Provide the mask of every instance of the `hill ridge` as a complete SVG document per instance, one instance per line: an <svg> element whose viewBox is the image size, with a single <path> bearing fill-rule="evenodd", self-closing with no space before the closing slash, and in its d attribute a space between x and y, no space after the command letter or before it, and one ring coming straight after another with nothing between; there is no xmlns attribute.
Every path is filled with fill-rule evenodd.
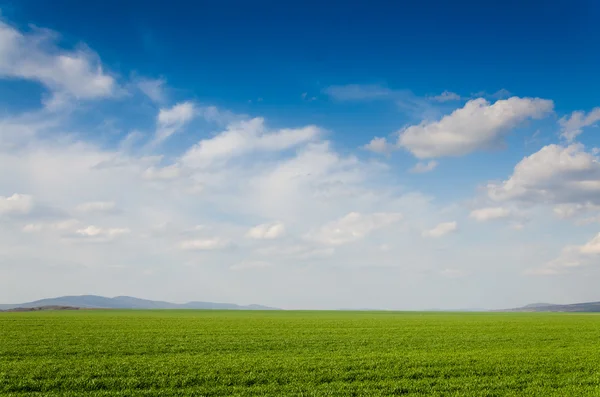
<svg viewBox="0 0 600 397"><path fill-rule="evenodd" d="M254 304L246 305L241 305L229 303L194 301L183 303L175 303L164 301L157 301L128 296L123 296L107 297L96 295L67 295L51 298L47 298L24 303L12 304L0 304L0 310L5 310L19 308L30 308L48 306L66 306L82 308L130 309L209 309L232 310L282 310L277 308Z"/></svg>

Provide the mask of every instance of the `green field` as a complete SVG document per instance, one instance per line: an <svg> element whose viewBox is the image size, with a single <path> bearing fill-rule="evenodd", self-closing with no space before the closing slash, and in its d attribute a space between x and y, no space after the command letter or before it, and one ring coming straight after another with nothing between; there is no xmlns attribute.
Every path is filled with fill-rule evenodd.
<svg viewBox="0 0 600 397"><path fill-rule="evenodd" d="M76 396L135 395L186 396L264 395L317 396L376 395L501 396L600 396L600 316L591 314L479 313L306 312L192 311L107 311L0 313L0 395Z"/></svg>

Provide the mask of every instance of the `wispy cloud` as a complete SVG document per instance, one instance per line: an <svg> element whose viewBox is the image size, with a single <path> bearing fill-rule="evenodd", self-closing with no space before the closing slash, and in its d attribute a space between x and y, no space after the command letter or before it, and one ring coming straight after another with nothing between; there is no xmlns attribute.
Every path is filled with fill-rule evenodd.
<svg viewBox="0 0 600 397"><path fill-rule="evenodd" d="M14 78L38 81L52 92L52 96L47 103L51 106L57 106L72 97L78 99L92 99L112 96L116 93L118 86L115 78L105 72L97 54L83 46L71 51L57 48L58 35L50 30L34 28L28 32L22 32L0 20L0 77Z"/></svg>
<svg viewBox="0 0 600 397"><path fill-rule="evenodd" d="M460 95L453 92L448 91L444 91L440 94L435 96L433 96L430 98L436 101L441 102L457 101L461 100L461 96Z"/></svg>

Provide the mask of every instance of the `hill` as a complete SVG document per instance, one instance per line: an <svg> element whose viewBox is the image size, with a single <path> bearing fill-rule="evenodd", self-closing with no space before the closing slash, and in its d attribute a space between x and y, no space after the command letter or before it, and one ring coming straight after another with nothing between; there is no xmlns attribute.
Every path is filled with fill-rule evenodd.
<svg viewBox="0 0 600 397"><path fill-rule="evenodd" d="M180 304L163 301L155 301L126 296L119 296L111 298L93 295L82 295L80 296L66 296L37 300L37 301L15 304L0 304L0 310L4 310L20 308L31 308L51 306L57 307L96 308L121 309L209 309L232 310L278 310L280 309L265 306L252 304L247 306L227 303L204 302L196 301Z"/></svg>
<svg viewBox="0 0 600 397"><path fill-rule="evenodd" d="M600 312L600 302L586 302L588 303L566 304L550 304L540 303L527 305L523 307L505 310L501 311L522 312Z"/></svg>

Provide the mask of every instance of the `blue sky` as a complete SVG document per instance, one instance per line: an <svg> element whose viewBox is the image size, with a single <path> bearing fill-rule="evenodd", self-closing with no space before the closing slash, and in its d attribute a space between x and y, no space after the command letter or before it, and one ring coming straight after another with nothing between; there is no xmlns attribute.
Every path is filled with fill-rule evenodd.
<svg viewBox="0 0 600 397"><path fill-rule="evenodd" d="M0 237L1 301L11 302L67 294L129 295L178 301L205 300L268 304L288 308L373 307L399 309L482 307L501 308L538 301L569 302L600 299L591 280L600 275L600 163L598 159L599 89L600 5L595 1L461 2L246 2L89 2L0 0ZM27 275L31 282L25 287L18 281Z"/></svg>

